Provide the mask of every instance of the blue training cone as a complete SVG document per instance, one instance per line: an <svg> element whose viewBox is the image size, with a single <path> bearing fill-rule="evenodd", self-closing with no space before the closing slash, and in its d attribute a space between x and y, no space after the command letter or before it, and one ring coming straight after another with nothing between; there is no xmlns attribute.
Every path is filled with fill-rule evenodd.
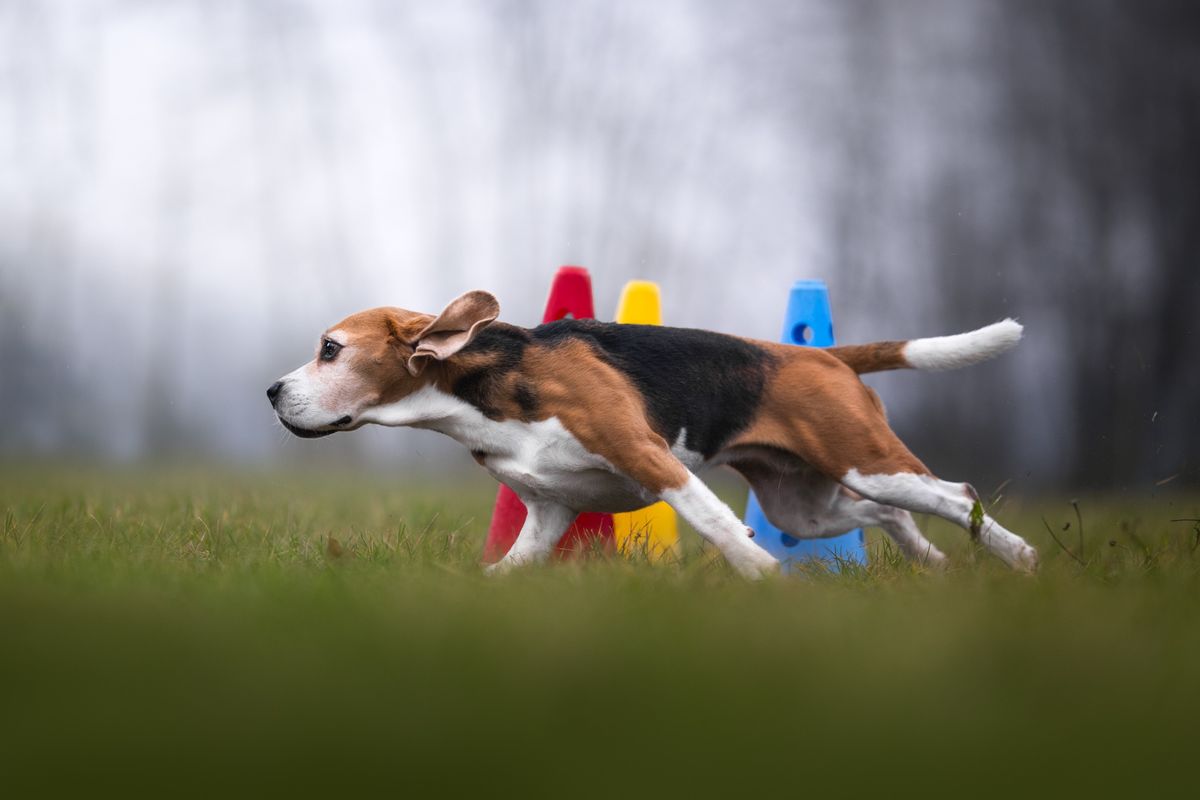
<svg viewBox="0 0 1200 800"><path fill-rule="evenodd" d="M755 531L754 542L765 549L780 561L784 572L791 572L792 562L815 558L826 560L835 570L838 560L867 563L865 536L860 528L842 535L830 538L800 540L780 530L767 520L755 495L751 491L743 521ZM791 289L781 337L783 343L806 346L829 347L835 344L828 291L824 282L816 280L796 281Z"/></svg>

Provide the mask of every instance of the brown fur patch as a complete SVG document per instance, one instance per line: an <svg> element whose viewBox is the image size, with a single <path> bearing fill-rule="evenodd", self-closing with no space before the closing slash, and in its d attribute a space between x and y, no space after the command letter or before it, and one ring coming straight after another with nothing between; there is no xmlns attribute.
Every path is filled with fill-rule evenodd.
<svg viewBox="0 0 1200 800"><path fill-rule="evenodd" d="M904 355L904 349L908 342L902 341L885 341L869 344L832 347L824 351L839 359L858 374L907 368L911 367Z"/></svg>
<svg viewBox="0 0 1200 800"><path fill-rule="evenodd" d="M411 340L432 320L433 316L396 308L382 307L351 315L329 329L325 335L332 334L345 347L339 358L348 358L355 380L347 385L347 391L356 392L355 402L371 406L392 403L402 399L429 382L428 378L413 378L404 366L413 351ZM332 362L327 364L318 358L312 368L319 370L332 366Z"/></svg>
<svg viewBox="0 0 1200 800"><path fill-rule="evenodd" d="M688 471L670 452L668 443L652 428L641 394L625 374L605 362L585 343L576 340L562 342L553 347L533 346L526 352L523 373L537 389L539 398L538 419L555 417L590 451L605 458L623 473L657 494L666 489L682 487L688 480Z"/></svg>
<svg viewBox="0 0 1200 800"><path fill-rule="evenodd" d="M826 351L775 345L779 364L765 394L757 416L747 429L730 443L729 448L754 445L781 449L795 454L834 480L840 480L851 468L867 474L910 472L929 475L928 469L909 451L888 426L878 399L845 362Z"/></svg>

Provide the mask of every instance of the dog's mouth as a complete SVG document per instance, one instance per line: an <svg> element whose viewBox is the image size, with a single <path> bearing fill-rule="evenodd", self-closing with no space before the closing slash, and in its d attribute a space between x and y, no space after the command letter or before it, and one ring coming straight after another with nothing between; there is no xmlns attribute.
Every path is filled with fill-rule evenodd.
<svg viewBox="0 0 1200 800"><path fill-rule="evenodd" d="M331 430L313 430L299 427L280 418L280 421L286 429L294 435L300 438L312 439L324 437L344 428L352 422L351 416L344 416L330 424Z"/></svg>

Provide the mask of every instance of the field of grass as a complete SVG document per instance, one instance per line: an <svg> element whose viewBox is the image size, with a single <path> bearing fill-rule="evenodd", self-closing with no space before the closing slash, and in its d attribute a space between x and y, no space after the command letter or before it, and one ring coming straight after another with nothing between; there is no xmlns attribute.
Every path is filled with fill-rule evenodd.
<svg viewBox="0 0 1200 800"><path fill-rule="evenodd" d="M1040 549L1044 567L1035 578L1013 574L941 522L920 523L955 562L944 575L909 566L874 537L871 567L751 583L738 579L690 536L679 562L662 565L598 554L490 580L476 566L495 488L484 482L447 486L351 477L7 468L0 472L0 788L10 798L70 788L156 795L319 791L340 796L370 785L408 796L467 793L584 796L910 793L1157 795L1196 782L1195 736L1200 713L1200 523L1170 520L1200 517L1200 498L1178 495L1079 500L1083 530L1069 501L1003 502L996 515Z"/></svg>

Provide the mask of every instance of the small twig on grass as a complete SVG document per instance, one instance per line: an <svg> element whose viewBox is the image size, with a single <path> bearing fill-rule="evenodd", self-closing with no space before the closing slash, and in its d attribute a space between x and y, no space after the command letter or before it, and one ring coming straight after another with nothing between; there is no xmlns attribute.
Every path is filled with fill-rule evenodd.
<svg viewBox="0 0 1200 800"><path fill-rule="evenodd" d="M1140 548L1144 557L1149 559L1151 554L1150 548L1140 536L1136 532L1137 523L1131 524L1125 521L1122 521L1120 528L1123 533Z"/></svg>
<svg viewBox="0 0 1200 800"><path fill-rule="evenodd" d="M1078 530L1078 547L1079 555L1081 559L1085 558L1084 543L1084 528L1078 501L1073 499L1070 503L1074 509L1077 518Z"/></svg>
<svg viewBox="0 0 1200 800"><path fill-rule="evenodd" d="M1046 519L1042 517L1043 524L1053 540L1061 549L1082 566L1087 566L1086 562L1068 548L1057 536L1053 531Z"/></svg>
<svg viewBox="0 0 1200 800"><path fill-rule="evenodd" d="M440 514L439 512L435 512L431 517L425 527L422 529L417 538L419 546L424 547L426 544L428 537L434 526L438 521Z"/></svg>
<svg viewBox="0 0 1200 800"><path fill-rule="evenodd" d="M850 568L852 563L856 568L858 563L848 559L838 552L831 550L828 555L829 564L831 571L835 570L840 574L845 575Z"/></svg>
<svg viewBox="0 0 1200 800"><path fill-rule="evenodd" d="M46 507L46 503L43 502L29 520L25 526L22 532L16 539L17 546L20 546L27 536L30 530L38 521Z"/></svg>
<svg viewBox="0 0 1200 800"><path fill-rule="evenodd" d="M1176 519L1171 519L1170 522L1189 522L1194 523L1193 531L1194 535L1192 544L1189 552L1195 552L1198 546L1200 548L1200 518L1178 518Z"/></svg>
<svg viewBox="0 0 1200 800"><path fill-rule="evenodd" d="M345 553L345 549L338 539L331 535L327 535L325 554L327 558L335 560L341 558Z"/></svg>
<svg viewBox="0 0 1200 800"><path fill-rule="evenodd" d="M431 565L436 568L441 570L446 573L458 577L464 577L464 573L460 570L455 569L441 561L431 561Z"/></svg>

